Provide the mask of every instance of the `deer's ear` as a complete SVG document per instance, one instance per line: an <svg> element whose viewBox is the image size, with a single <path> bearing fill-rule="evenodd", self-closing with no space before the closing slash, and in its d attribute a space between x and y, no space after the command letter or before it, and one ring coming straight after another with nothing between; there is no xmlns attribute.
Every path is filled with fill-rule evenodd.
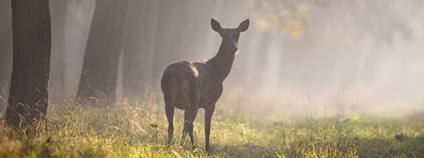
<svg viewBox="0 0 424 158"><path fill-rule="evenodd" d="M247 19L241 23L240 24L237 29L239 33L240 32L243 32L247 30L249 26L249 22L250 24L249 19Z"/></svg>
<svg viewBox="0 0 424 158"><path fill-rule="evenodd" d="M219 22L218 22L214 19L212 17L211 21L211 25L213 30L219 33L221 33L223 29L222 28Z"/></svg>

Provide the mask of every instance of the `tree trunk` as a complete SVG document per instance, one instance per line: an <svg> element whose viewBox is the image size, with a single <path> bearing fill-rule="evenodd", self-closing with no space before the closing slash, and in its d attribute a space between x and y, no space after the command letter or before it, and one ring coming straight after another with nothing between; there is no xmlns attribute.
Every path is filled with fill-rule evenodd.
<svg viewBox="0 0 424 158"><path fill-rule="evenodd" d="M130 97L133 95L137 95L142 92L142 77L143 79L142 64L143 64L141 55L142 46L141 48L142 38L142 17L144 9L145 1L137 0L129 2L131 3L129 10L128 17L128 21L131 21L127 25L126 33L125 34L124 39L123 62L123 85L124 89L123 89L125 97Z"/></svg>
<svg viewBox="0 0 424 158"><path fill-rule="evenodd" d="M11 85L6 116L6 123L17 128L25 129L28 127L33 127L39 123L44 124L46 117L48 102L48 83L50 74L51 28L50 22L49 5L48 0L26 1L16 0L12 0L12 17L13 39L13 61ZM34 128L28 128L30 131Z"/></svg>
<svg viewBox="0 0 424 158"><path fill-rule="evenodd" d="M65 91L65 70L64 49L65 19L66 9L66 5L69 1L59 0L50 1L52 13L51 15L52 23L52 41L51 66L52 64L51 71L51 77L49 89L50 91L50 103L59 103L63 99Z"/></svg>
<svg viewBox="0 0 424 158"><path fill-rule="evenodd" d="M12 17L11 0L3 0L1 1L0 2L0 113L4 112L6 108L8 92L10 80L10 76L12 68Z"/></svg>
<svg viewBox="0 0 424 158"><path fill-rule="evenodd" d="M175 56L172 54L179 53L171 49L171 44L176 41L172 38L176 32L181 30L176 30L177 23L180 17L179 17L182 11L181 7L182 3L181 1L158 1L159 5L158 6L158 14L156 26L155 42L155 46L152 59L153 63L152 64L152 70L150 76L154 79L158 79L166 67L172 60L170 56ZM158 83L159 80L153 80L153 83L148 83L151 85L159 84Z"/></svg>
<svg viewBox="0 0 424 158"><path fill-rule="evenodd" d="M158 32L158 28L159 10L159 5L160 1L145 1L146 4L144 6L142 15L140 15L142 19L142 26L141 31L143 35L142 35L141 39L142 57L141 62L143 63L142 72L143 77L142 78L144 84L146 89L150 87L145 86L147 85L152 85L154 80L154 79L151 75L153 71L154 59L155 54L158 53L155 49L157 44L156 43L158 37L156 35L157 30Z"/></svg>
<svg viewBox="0 0 424 158"><path fill-rule="evenodd" d="M85 53L83 66L79 86L77 93L77 104L86 104L90 105L102 103L111 104L115 103L116 95L118 64L122 46L122 41L124 33L129 0L104 0L100 1L97 1L96 4L87 44Z"/></svg>
<svg viewBox="0 0 424 158"><path fill-rule="evenodd" d="M9 84L9 79L11 71L12 63L11 61L12 57L12 18L11 20L12 14L11 1L9 0L3 0L1 1L0 2L0 60L1 58L0 65L0 88Z"/></svg>

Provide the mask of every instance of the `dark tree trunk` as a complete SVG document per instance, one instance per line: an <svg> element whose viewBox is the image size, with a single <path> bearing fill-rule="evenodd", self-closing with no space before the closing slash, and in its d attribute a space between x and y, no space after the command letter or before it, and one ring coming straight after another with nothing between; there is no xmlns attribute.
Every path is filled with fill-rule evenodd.
<svg viewBox="0 0 424 158"><path fill-rule="evenodd" d="M83 66L79 86L77 93L77 104L83 104L100 103L113 104L116 98L117 76L119 59L122 48L122 43L125 27L129 0L103 0L101 1L97 1L94 13L89 35L85 53Z"/></svg>
<svg viewBox="0 0 424 158"><path fill-rule="evenodd" d="M51 28L50 22L49 5L48 0L32 0L26 1L16 0L12 0L12 16L13 38L13 61L11 85L6 116L6 122L11 125L17 128L23 128L32 127L38 123L45 123L48 101L48 82L50 74Z"/></svg>
<svg viewBox="0 0 424 158"><path fill-rule="evenodd" d="M61 101L64 96L65 84L65 72L64 49L64 45L65 23L66 5L69 1L61 0L54 0L50 3L52 12L51 16L52 22L52 41L51 66L52 64L51 71L51 77L49 89L50 91L50 102L57 103Z"/></svg>
<svg viewBox="0 0 424 158"><path fill-rule="evenodd" d="M11 1L9 0L1 0L0 3L0 114L2 111L3 113L6 108L7 101L7 97L9 86L10 78L12 67L12 18Z"/></svg>
<svg viewBox="0 0 424 158"><path fill-rule="evenodd" d="M145 1L138 0L134 0L130 2L130 6L128 16L128 21L126 32L124 38L123 61L123 85L124 89L123 89L125 97L130 97L133 95L137 95L142 92L142 77L143 79L142 64L143 64L141 55L142 46L141 48L142 38L142 17L144 9Z"/></svg>

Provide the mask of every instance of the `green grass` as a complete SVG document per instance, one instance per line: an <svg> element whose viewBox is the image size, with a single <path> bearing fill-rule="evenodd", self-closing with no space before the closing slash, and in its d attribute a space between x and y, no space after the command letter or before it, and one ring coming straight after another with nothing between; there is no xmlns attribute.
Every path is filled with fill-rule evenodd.
<svg viewBox="0 0 424 158"><path fill-rule="evenodd" d="M422 114L411 115L407 117L386 119L369 117L357 115L345 116L338 114L332 116L320 116L313 114L303 117L294 115L281 117L283 119L269 119L265 116L254 116L241 113L229 113L225 103L219 103L213 117L211 136L211 146L212 150L209 156L216 157L369 157L424 157L424 118ZM139 100L125 100L119 103L115 107L87 108L62 104L49 104L47 130L37 131L35 137L22 136L5 127L3 120L0 126L0 157L207 157L204 148L204 113L201 109L195 123L195 138L197 149L192 152L188 139L181 148L179 144L182 128L182 111L176 109L175 128L175 137L172 145L167 147L167 124L161 99L153 95Z"/></svg>

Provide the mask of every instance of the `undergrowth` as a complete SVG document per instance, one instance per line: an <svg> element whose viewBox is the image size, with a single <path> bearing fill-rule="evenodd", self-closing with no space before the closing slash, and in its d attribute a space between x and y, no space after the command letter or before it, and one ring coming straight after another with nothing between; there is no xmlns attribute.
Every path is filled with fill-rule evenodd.
<svg viewBox="0 0 424 158"><path fill-rule="evenodd" d="M281 116L281 120L277 119L271 120L263 119L240 113L229 113L225 107L224 103L219 103L212 119L211 142L212 151L208 155L212 157L365 157L424 157L424 123L421 115L414 115L409 117L388 119L377 119L359 115L343 116L338 114L334 116L316 116L312 114L308 116ZM50 104L48 111L48 123L45 130L37 131L35 136L22 135L6 127L3 119L0 128L0 157L207 157L204 148L204 113L201 109L195 122L195 140L197 148L193 151L188 139L184 141L183 146L179 146L183 122L183 112L177 109L174 121L175 127L175 138L170 146L166 145L167 133L167 123L162 102L155 94L139 100L124 100L112 107L92 107L72 106L65 104Z"/></svg>

